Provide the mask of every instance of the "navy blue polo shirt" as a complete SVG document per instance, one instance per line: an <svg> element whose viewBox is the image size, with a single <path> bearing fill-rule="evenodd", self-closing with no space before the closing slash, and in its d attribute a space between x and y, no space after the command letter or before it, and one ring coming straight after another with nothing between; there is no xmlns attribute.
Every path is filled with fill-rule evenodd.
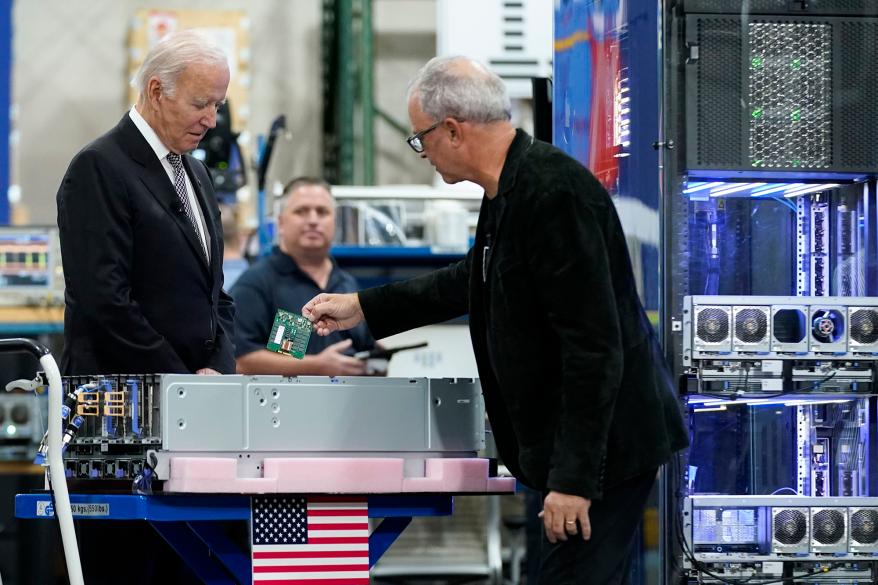
<svg viewBox="0 0 878 585"><path fill-rule="evenodd" d="M322 293L351 293L359 290L356 280L349 274L338 267L334 260L326 290L321 289L313 279L301 270L292 258L275 246L270 255L259 260L240 276L229 292L235 302L235 356L238 357L266 347L277 308L300 314L303 306L316 295ZM336 332L324 337L312 333L306 354L318 354L330 345L348 339L354 340L348 353L372 349L375 342L365 322L348 331Z"/></svg>

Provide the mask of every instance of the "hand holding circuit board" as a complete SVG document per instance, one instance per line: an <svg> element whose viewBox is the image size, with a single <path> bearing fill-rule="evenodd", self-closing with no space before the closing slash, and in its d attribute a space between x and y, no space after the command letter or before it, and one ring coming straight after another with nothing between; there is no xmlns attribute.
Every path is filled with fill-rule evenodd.
<svg viewBox="0 0 878 585"><path fill-rule="evenodd" d="M313 327L312 323L306 317L278 308L266 348L271 351L292 356L301 360L305 355Z"/></svg>

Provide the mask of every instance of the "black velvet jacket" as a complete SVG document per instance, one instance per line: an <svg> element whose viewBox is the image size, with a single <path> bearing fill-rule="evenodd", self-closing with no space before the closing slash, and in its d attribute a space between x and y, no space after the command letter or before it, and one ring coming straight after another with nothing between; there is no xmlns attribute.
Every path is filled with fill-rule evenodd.
<svg viewBox="0 0 878 585"><path fill-rule="evenodd" d="M675 451L687 446L687 437L674 387L639 299L622 228L610 196L588 170L561 151L518 130L501 173L498 195L505 203L494 212L494 225L487 226L484 200L474 245L464 260L428 275L360 292L360 300L368 325L377 338L467 313L487 411L502 460L521 481L535 488L600 499L605 488L664 464Z"/></svg>

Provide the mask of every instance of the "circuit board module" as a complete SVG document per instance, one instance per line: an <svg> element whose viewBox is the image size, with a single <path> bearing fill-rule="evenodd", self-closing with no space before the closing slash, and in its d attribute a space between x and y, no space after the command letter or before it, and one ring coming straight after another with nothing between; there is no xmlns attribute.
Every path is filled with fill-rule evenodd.
<svg viewBox="0 0 878 585"><path fill-rule="evenodd" d="M313 328L312 323L303 316L278 308L267 344L267 349L274 352L290 355L295 358L300 359L304 357Z"/></svg>

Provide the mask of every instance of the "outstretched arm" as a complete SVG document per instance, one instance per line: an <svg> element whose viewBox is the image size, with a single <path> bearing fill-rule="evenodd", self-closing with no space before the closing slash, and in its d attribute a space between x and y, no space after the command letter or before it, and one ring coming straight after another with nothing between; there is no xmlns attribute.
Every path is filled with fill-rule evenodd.
<svg viewBox="0 0 878 585"><path fill-rule="evenodd" d="M359 300L358 293L334 294L321 293L308 302L302 309L302 314L312 322L318 335L325 336L335 331L351 329L364 320L364 316Z"/></svg>

